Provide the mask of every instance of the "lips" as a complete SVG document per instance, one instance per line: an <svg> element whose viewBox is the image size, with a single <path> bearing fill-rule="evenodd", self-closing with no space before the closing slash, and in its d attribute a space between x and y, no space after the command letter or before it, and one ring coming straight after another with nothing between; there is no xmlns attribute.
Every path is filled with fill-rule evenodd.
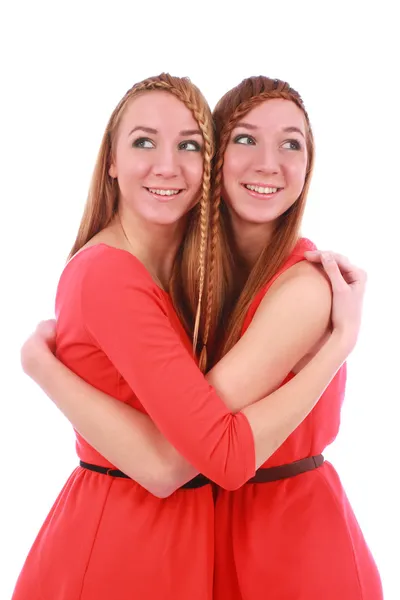
<svg viewBox="0 0 400 600"><path fill-rule="evenodd" d="M279 194L284 188L270 185L262 184L242 183L241 185L246 192L251 196L256 199L270 201L276 198Z"/></svg>
<svg viewBox="0 0 400 600"><path fill-rule="evenodd" d="M275 186L266 185L254 184L249 184L245 183L247 184L242 184L247 190L258 193L258 194L269 195L274 194L284 188L282 188Z"/></svg>
<svg viewBox="0 0 400 600"><path fill-rule="evenodd" d="M146 187L147 191L156 196L169 197L175 196L181 193L182 189L177 189L169 188L171 189L161 188L150 188Z"/></svg>

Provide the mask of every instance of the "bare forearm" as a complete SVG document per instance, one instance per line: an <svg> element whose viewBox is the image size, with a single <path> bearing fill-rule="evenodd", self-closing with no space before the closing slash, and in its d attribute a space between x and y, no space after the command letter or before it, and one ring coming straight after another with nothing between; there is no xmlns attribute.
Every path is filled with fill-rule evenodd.
<svg viewBox="0 0 400 600"><path fill-rule="evenodd" d="M187 462L161 434L148 416L97 390L79 378L49 353L42 353L39 363L37 359L33 368L25 368L84 438L113 464L155 495L165 497L196 475L197 471ZM261 400L243 409L243 413L248 419L254 435L257 466L261 465L285 440L304 419L312 409L347 356L337 337L332 336L325 346L293 380Z"/></svg>
<svg viewBox="0 0 400 600"><path fill-rule="evenodd" d="M84 439L113 464L156 496L163 497L167 496L196 475L196 471L175 449L162 435L148 416L94 388L78 377L51 354L41 357L41 361L34 367L34 379L61 411Z"/></svg>
<svg viewBox="0 0 400 600"><path fill-rule="evenodd" d="M293 379L265 398L241 410L248 419L254 435L257 468L266 461L309 414L347 357L348 352L339 336L333 334L323 347L307 365Z"/></svg>

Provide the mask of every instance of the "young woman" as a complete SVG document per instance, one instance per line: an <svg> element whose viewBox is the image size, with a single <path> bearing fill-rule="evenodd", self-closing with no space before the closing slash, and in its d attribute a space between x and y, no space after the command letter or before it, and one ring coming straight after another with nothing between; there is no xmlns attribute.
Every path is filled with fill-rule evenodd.
<svg viewBox="0 0 400 600"><path fill-rule="evenodd" d="M172 292L183 295L180 278L185 277L185 306L189 315L192 299L194 315L198 299L197 268L204 274L206 232L191 223L204 222L209 202L210 167L213 150L213 130L210 110L201 93L187 80L163 75L135 84L114 110L103 137L86 208L70 260L61 276L56 300L58 319L57 354L62 361L88 382L117 398L118 409L133 406L131 420L136 424L139 437L152 432L152 423L142 412L157 402L168 423L177 407L170 407L169 381L174 369L194 364L191 345L165 289L173 277ZM140 442L136 447L136 477L142 486L120 477L108 477L93 465L101 465L106 473L113 465L96 450L103 447L94 436L90 446L85 425L77 431L77 452L82 465L73 472L46 520L30 552L14 591L14 599L45 600L160 598L211 598L213 559L213 501L210 485L191 484L162 503L156 496L165 496L167 477L160 481L158 475L168 457L156 443L146 457L155 470L149 474L144 466ZM199 384L188 382L184 375L177 381L176 396L185 406L193 393L195 402L212 403L213 395L196 367ZM191 543L194 566L189 574L182 571ZM190 294L191 275L189 267L197 274L192 298ZM244 438L252 436L242 415ZM155 396L152 384L165 376ZM222 418L216 395L215 420ZM83 415L87 408L81 403L74 408ZM174 416L174 430L179 434L179 420ZM165 373L165 360L171 361L171 371ZM107 445L108 433L97 432ZM253 470L248 460L243 468ZM104 449L109 461L114 457ZM220 401L223 415L228 412ZM179 297L176 308L184 303Z"/></svg>
<svg viewBox="0 0 400 600"><path fill-rule="evenodd" d="M334 260L322 259L336 293L333 298L333 330L319 352L288 385L255 399L252 381L240 399L234 392L230 399L223 391L229 383L224 369L216 365L205 379L193 359L190 341L175 312L189 331L194 330L194 348L199 328L203 344L207 339L209 325L216 321L219 299L204 268L208 229L208 193L212 145L211 124L205 103L195 88L187 81L163 75L134 86L114 111L104 136L89 199L73 254L61 277L57 297L57 354L62 364L50 353L40 332L23 347L23 367L42 386L76 428L80 466L74 471L42 528L29 555L15 590L14 600L133 598L211 598L213 570L213 495L207 477L194 477L198 471L229 490L245 484L309 413L355 344L359 326L364 284L364 274L345 265L343 279ZM331 292L326 280L319 275L311 292L315 318L327 326L331 310ZM250 344L243 338L233 369L265 346ZM203 300L205 326L200 328L197 300ZM211 247L210 264L215 263Z"/></svg>
<svg viewBox="0 0 400 600"><path fill-rule="evenodd" d="M283 82L262 77L246 79L221 99L214 112L218 145L215 172L215 212L221 200L223 230L215 233L226 245L221 255L229 258L226 269L231 286L225 289L226 305L224 327L225 336L219 366L231 375L222 394L240 396L252 381L254 400L290 380L308 363L329 331L329 324L319 319L312 301L313 288L323 276L303 260L304 253L316 249L309 240L299 238L299 230L313 165L313 139L309 120L299 94ZM377 600L382 598L381 582L374 562L336 472L331 464L323 460L322 453L338 433L346 376L343 365L312 412L262 466L260 482L246 485L233 492L219 490L216 505L215 599L260 600L266 597L299 600ZM250 354L242 365L234 361L245 340L256 348L260 338L266 340L264 353ZM304 472L307 461L317 468ZM321 299L321 305L329 307L329 298Z"/></svg>

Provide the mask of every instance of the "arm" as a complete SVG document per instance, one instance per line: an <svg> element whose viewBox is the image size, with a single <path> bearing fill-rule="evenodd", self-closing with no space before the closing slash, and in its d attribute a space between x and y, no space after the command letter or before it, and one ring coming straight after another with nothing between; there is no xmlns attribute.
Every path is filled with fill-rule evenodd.
<svg viewBox="0 0 400 600"><path fill-rule="evenodd" d="M277 419L281 430L289 430L286 436L300 423L318 399L351 348L345 344L343 336L337 335L331 338L317 357L311 361L304 370L303 377L298 376L283 388L272 394L265 400L269 402L258 403L246 410L247 416L255 435L257 461L259 465L272 453L270 449L284 441L278 437L274 427L260 427L260 419ZM229 433L237 437L237 431L231 430L234 419L231 413L227 425ZM287 407L291 406L286 414L279 414L286 397L288 400ZM190 472L186 479L191 478L195 472ZM208 474L206 468L201 468L202 471ZM195 373L199 375L197 368ZM113 461L119 466L117 461Z"/></svg>
<svg viewBox="0 0 400 600"><path fill-rule="evenodd" d="M232 411L237 412L276 390L287 376L304 357L313 353L313 349L325 338L331 324L332 292L329 281L321 271L307 262L301 262L292 267L282 275L272 286L261 302L246 332L230 351L213 367L206 377Z"/></svg>
<svg viewBox="0 0 400 600"><path fill-rule="evenodd" d="M311 265L302 263L288 271L288 277L282 276L263 300L249 328L241 340L208 374L207 378L232 412L236 412L273 391L282 381L295 364L314 346L329 325L331 308L331 289L327 280ZM54 399L65 415L85 439L104 456L133 479L155 495L168 495L198 473L175 449L166 439L147 416L120 402L87 384L49 353L40 356L35 365L26 366L26 371L35 373L35 380L50 397ZM275 445L279 446L296 425L302 414L295 413L292 400L278 408L280 412L286 410L287 414L284 430L272 432ZM274 413L271 417L272 423L280 423Z"/></svg>
<svg viewBox="0 0 400 600"><path fill-rule="evenodd" d="M159 430L192 465L211 479L228 488L235 489L254 474L254 440L247 418L242 414L232 415L199 370L190 352L171 322L171 307L168 300L156 287L143 266L134 256L105 247L96 252L92 260L83 262L83 272L77 275L81 282L80 305L81 321L88 334L87 343L91 343L105 354L139 400ZM76 261L74 268L81 267Z"/></svg>
<svg viewBox="0 0 400 600"><path fill-rule="evenodd" d="M151 419L145 414L91 386L68 368L51 352L55 350L56 327L55 321L40 323L36 331L25 343L21 351L21 359L24 372L31 376L42 389L58 407L82 437L113 464L154 495L161 498L167 497L179 487L195 476L197 472L177 451L159 431Z"/></svg>
<svg viewBox="0 0 400 600"><path fill-rule="evenodd" d="M310 381L314 376L314 369L318 369L318 376L328 375L326 368L326 355L332 351L331 360L336 350L328 345L337 341L340 345L344 338L348 354L353 349L356 343L361 323L362 307L365 290L366 278L365 272L351 264L346 257L328 252L313 251L305 254L306 258L312 262L320 263L321 262L330 280L333 292L332 316L333 332L330 338L298 375L284 386L289 391L294 391L293 382L297 379L306 390L307 384L315 391L314 385L317 381ZM245 410L257 437L257 418L261 416L261 411L256 415L253 409L257 405L252 405ZM284 388L280 388L274 395L279 401L279 396L286 404L286 398L282 393ZM268 435L263 423L259 422L260 429L265 429L261 435ZM273 418L273 407L269 407L271 412ZM338 334L342 341L337 338ZM305 380L310 377L309 382Z"/></svg>

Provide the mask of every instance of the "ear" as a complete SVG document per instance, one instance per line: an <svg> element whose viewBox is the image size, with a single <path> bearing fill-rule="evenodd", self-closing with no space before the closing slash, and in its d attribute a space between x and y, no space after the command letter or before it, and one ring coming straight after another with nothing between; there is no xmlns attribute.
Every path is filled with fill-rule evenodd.
<svg viewBox="0 0 400 600"><path fill-rule="evenodd" d="M117 170L115 165L114 162L112 162L109 168L108 172L110 176L110 177L115 178L113 179L117 178Z"/></svg>

